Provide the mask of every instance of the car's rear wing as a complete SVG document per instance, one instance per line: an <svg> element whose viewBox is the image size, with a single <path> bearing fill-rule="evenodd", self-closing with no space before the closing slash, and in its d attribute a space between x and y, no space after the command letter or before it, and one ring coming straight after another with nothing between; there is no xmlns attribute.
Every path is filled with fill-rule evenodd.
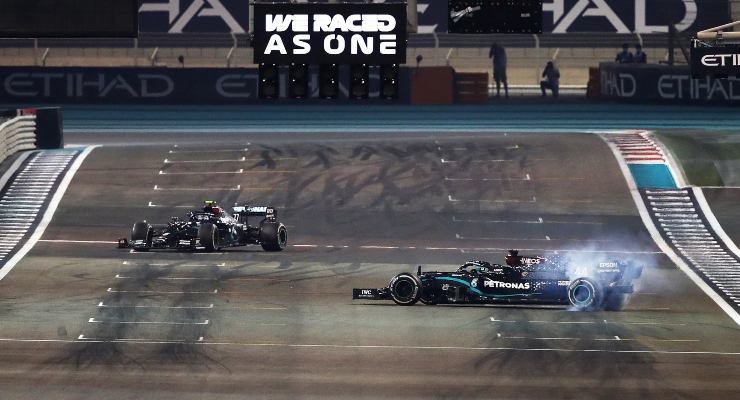
<svg viewBox="0 0 740 400"><path fill-rule="evenodd" d="M275 208L270 206L232 206L232 213L235 215L248 217L255 216L264 216L268 220L272 221L276 220L277 212Z"/></svg>

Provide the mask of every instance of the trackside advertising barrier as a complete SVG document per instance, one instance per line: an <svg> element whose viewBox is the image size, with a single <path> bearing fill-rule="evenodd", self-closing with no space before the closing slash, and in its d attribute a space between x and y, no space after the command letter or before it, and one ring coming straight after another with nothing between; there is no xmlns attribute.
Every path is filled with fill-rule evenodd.
<svg viewBox="0 0 740 400"><path fill-rule="evenodd" d="M543 0L542 28L544 33L602 32L622 34L667 32L666 16L673 21L679 31L696 31L720 25L729 22L729 0ZM197 32L212 33L228 33L232 31L238 34L247 33L249 20L249 0L140 0L139 13L139 31L176 34ZM449 10L447 0L417 0L418 34L445 33L448 29ZM341 3L364 3L366 0L345 0ZM311 3L328 3L329 0L312 0ZM390 3L384 0L374 0L373 3Z"/></svg>
<svg viewBox="0 0 740 400"><path fill-rule="evenodd" d="M370 99L350 100L347 95L347 85L349 81L348 67L341 66L339 71L340 99L318 99L318 67L310 67L309 90L312 98L301 100L287 100L285 93L288 85L287 68L281 68L280 74L281 90L281 99L269 100L259 99L257 95L258 81L258 70L241 68L158 68L60 67L0 67L0 103L67 104L240 104L274 102L306 103L317 102L346 102L364 104L375 102L392 103L410 103L410 69L401 67L399 73L399 100L377 100L379 87L378 68L370 68Z"/></svg>
<svg viewBox="0 0 740 400"><path fill-rule="evenodd" d="M605 62L600 64L600 81L602 97L622 100L630 102L642 102L712 104L740 105L740 80L733 75L726 79L717 79L707 76L697 79L692 79L691 68L687 66L675 66L624 64Z"/></svg>

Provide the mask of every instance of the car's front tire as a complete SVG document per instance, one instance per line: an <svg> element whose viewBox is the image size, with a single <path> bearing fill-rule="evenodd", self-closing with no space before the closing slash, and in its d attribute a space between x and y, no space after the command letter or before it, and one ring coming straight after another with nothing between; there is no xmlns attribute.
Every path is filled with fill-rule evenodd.
<svg viewBox="0 0 740 400"><path fill-rule="evenodd" d="M578 310L589 311L597 309L601 303L602 294L599 286L591 280L587 278L578 278L571 282L568 288L568 298L571 305Z"/></svg>
<svg viewBox="0 0 740 400"><path fill-rule="evenodd" d="M198 228L198 236L200 243L205 249L206 251L211 252L215 251L218 247L219 239L218 234L218 230L215 224L209 223L202 223Z"/></svg>
<svg viewBox="0 0 740 400"><path fill-rule="evenodd" d="M389 286L389 290L393 301L398 305L409 306L413 305L422 297L422 282L418 277L409 273L400 273L391 279Z"/></svg>
<svg viewBox="0 0 740 400"><path fill-rule="evenodd" d="M132 247L136 251L148 251L152 244L152 230L151 226L145 221L141 221L136 223L135 223L132 229L132 242L137 241L144 242L145 248L139 247Z"/></svg>
<svg viewBox="0 0 740 400"><path fill-rule="evenodd" d="M261 247L266 251L275 252L284 250L287 245L288 237L287 230L283 224L276 222L266 222L260 225L260 232L259 234Z"/></svg>

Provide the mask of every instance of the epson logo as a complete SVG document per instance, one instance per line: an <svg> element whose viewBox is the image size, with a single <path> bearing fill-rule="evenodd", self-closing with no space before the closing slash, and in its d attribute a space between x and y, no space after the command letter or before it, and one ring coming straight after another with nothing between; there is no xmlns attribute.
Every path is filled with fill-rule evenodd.
<svg viewBox="0 0 740 400"><path fill-rule="evenodd" d="M701 59L701 63L705 66L711 67L730 66L740 66L740 54L715 54L713 55L704 55Z"/></svg>

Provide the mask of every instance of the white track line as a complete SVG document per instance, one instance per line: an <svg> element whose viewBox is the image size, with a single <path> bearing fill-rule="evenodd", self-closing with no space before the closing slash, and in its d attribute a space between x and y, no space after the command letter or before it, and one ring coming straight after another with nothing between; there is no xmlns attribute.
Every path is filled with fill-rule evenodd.
<svg viewBox="0 0 740 400"><path fill-rule="evenodd" d="M230 159L208 160L186 160L180 161L174 160L176 161L165 159L163 163L165 164L184 163L204 163L227 162L242 162L246 161L246 157L243 157L239 159Z"/></svg>
<svg viewBox="0 0 740 400"><path fill-rule="evenodd" d="M698 203L711 227L717 235L724 243L731 252L733 252L736 257L740 258L740 250L732 240L728 236L712 212L704 195L702 189L698 187L694 187L692 190Z"/></svg>
<svg viewBox="0 0 740 400"><path fill-rule="evenodd" d="M451 196L453 195L448 195L448 200L451 202L479 202L502 203L532 203L536 202L536 197L532 197L532 200L518 200L514 199L502 200L498 200L476 199L456 199Z"/></svg>
<svg viewBox="0 0 740 400"><path fill-rule="evenodd" d="M237 185L236 188L224 188L226 187L218 188L162 188L158 185L154 185L154 190L167 191L205 191L228 190L232 190L232 191L241 189L241 185ZM248 188L254 190L270 190L270 188Z"/></svg>
<svg viewBox="0 0 740 400"><path fill-rule="evenodd" d="M0 189L3 188L12 175L17 171L20 166L30 155L35 152L25 152L21 154L14 162L3 175L0 179Z"/></svg>
<svg viewBox="0 0 740 400"><path fill-rule="evenodd" d="M90 318L87 323L97 323L120 324L152 324L175 325L207 325L211 322L208 319L203 322L182 322L160 321L125 321L103 320L97 320L94 318Z"/></svg>
<svg viewBox="0 0 740 400"><path fill-rule="evenodd" d="M233 149L211 150L170 150L169 152L170 154L181 153L203 153L224 152L235 152L248 151L248 148L245 148L241 149Z"/></svg>
<svg viewBox="0 0 740 400"><path fill-rule="evenodd" d="M51 221L56 210L75 174L88 154L98 146L89 146L77 156L77 158L66 173L63 179L60 183L47 208L42 219L39 223L34 232L25 244L12 258L7 261L0 271L0 280L4 278L13 268L33 247L40 238Z"/></svg>
<svg viewBox="0 0 740 400"><path fill-rule="evenodd" d="M550 353L592 353L615 354L648 354L686 356L690 355L699 356L711 355L734 356L740 356L740 352L706 351L679 351L657 350L630 350L596 349L544 348L494 347L446 346L415 346L393 345L350 345L328 344L304 344L270 343L226 342L207 342L202 340L194 341L170 340L147 340L136 340L137 344L155 345L179 343L187 342L196 345L223 346L266 348L322 349L356 350L411 351L472 351L489 353L493 351L531 352ZM61 339L34 339L12 338L0 338L0 342L27 343L56 343L61 344L82 343L132 343L133 339L89 339L81 335L77 340Z"/></svg>
<svg viewBox="0 0 740 400"><path fill-rule="evenodd" d="M644 225L657 245L679 268L683 272L729 316L735 322L740 326L740 315L723 298L704 282L674 251L662 237L652 220L627 164L616 145L609 140L601 133L596 134L607 143L616 158L624 176Z"/></svg>
<svg viewBox="0 0 740 400"><path fill-rule="evenodd" d="M159 171L159 175L198 175L221 174L239 174L243 173L243 168L235 171L215 171L193 172L166 172L162 170Z"/></svg>
<svg viewBox="0 0 740 400"><path fill-rule="evenodd" d="M538 221L530 220L496 220L474 219L459 219L455 216L453 216L453 222L479 223L513 223L536 224L544 224L543 218L538 218Z"/></svg>
<svg viewBox="0 0 740 400"><path fill-rule="evenodd" d="M208 306L159 306L155 305L151 306L139 305L107 305L102 302L98 303L98 307L111 308L152 308L175 309L211 309L215 307L212 303Z"/></svg>

